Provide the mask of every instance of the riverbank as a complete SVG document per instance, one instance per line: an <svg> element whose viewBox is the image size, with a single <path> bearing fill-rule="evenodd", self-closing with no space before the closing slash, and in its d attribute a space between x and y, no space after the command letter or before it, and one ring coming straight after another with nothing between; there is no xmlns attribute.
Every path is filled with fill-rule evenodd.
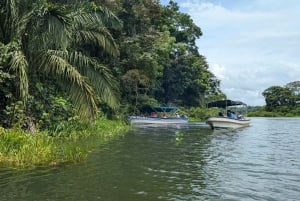
<svg viewBox="0 0 300 201"><path fill-rule="evenodd" d="M64 163L76 163L84 160L97 144L111 140L124 135L129 128L129 126L120 121L113 121L101 119L97 121L94 125L86 125L76 129L60 132L59 134L53 135L46 131L37 132L33 134L19 129L10 129L8 130L0 127L0 166L21 167L48 166L58 165Z"/></svg>
<svg viewBox="0 0 300 201"><path fill-rule="evenodd" d="M248 113L248 117L300 117L300 109L296 109L298 110L292 110L289 112L275 112L262 110L254 111Z"/></svg>

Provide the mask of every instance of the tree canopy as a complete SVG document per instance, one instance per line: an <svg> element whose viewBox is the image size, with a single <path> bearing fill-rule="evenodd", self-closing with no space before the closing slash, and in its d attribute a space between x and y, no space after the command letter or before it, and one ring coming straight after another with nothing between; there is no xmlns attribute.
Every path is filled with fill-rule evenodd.
<svg viewBox="0 0 300 201"><path fill-rule="evenodd" d="M288 83L287 85L283 87L279 86L272 86L263 91L263 96L265 97L266 105L266 110L269 111L274 111L289 112L290 110L294 110L299 105L300 101L299 91L300 87L300 83L299 81L295 81L295 82Z"/></svg>
<svg viewBox="0 0 300 201"><path fill-rule="evenodd" d="M177 3L171 0L167 6L160 5L159 1L149 0L130 1L124 0L109 1L105 0L87 1L55 0L2 0L0 6L0 124L6 126L11 126L28 118L33 119L42 127L48 127L46 122L67 120L76 116L95 119L99 113L120 108L122 113L130 113L147 104L170 104L187 107L205 105L205 101L210 97L221 97L225 95L219 89L220 82L209 70L205 57L199 54L196 40L202 35L202 31L193 21L189 15L180 12Z"/></svg>

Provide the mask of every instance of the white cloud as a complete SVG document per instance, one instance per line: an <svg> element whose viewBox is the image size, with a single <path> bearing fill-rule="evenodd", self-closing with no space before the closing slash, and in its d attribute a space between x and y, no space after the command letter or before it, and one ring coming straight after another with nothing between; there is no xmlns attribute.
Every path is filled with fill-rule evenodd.
<svg viewBox="0 0 300 201"><path fill-rule="evenodd" d="M214 74L214 75L220 79L226 79L227 77L225 69L225 67L217 64L210 64L210 69Z"/></svg>

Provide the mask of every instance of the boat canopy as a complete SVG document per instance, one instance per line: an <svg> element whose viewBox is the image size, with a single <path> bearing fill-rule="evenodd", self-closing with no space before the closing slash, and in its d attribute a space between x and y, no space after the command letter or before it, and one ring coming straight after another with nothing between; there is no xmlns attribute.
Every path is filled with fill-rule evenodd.
<svg viewBox="0 0 300 201"><path fill-rule="evenodd" d="M163 106L151 106L147 105L147 106L142 107L141 112L145 112L149 113L154 112L169 112L174 111L178 109L177 107Z"/></svg>
<svg viewBox="0 0 300 201"><path fill-rule="evenodd" d="M218 100L220 101L216 101L208 103L207 106L209 108L215 107L224 108L231 106L245 105L244 106L248 105L240 101L224 100Z"/></svg>

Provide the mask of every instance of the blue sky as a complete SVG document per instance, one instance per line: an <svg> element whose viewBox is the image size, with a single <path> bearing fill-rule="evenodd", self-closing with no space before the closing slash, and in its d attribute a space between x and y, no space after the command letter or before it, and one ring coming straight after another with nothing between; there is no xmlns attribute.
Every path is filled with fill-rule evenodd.
<svg viewBox="0 0 300 201"><path fill-rule="evenodd" d="M229 99L239 100L243 101L252 106L261 105L265 105L264 98L261 93L270 86L283 86L289 82L300 81L300 1L296 0L198 0L175 0L180 7L181 12L188 13L196 24L201 28L203 35L197 40L197 44L200 54L206 57L210 67L210 71L214 73L221 82L221 90L226 94ZM162 0L161 2L164 6L170 1Z"/></svg>

